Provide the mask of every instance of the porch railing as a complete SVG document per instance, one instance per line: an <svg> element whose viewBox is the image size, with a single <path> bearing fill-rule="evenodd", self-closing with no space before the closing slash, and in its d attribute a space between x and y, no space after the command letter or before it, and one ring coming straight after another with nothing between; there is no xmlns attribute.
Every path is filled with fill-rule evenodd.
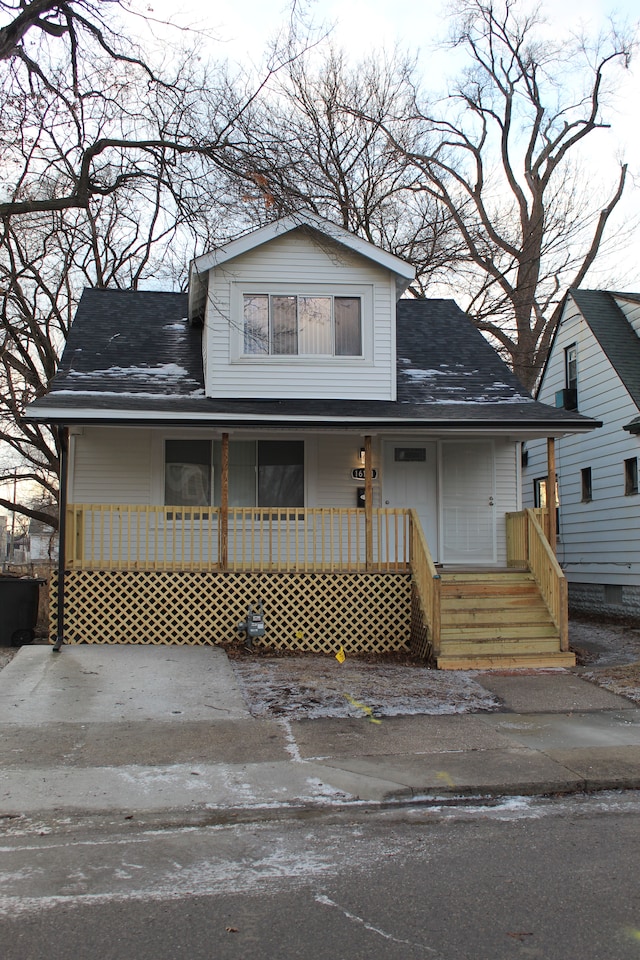
<svg viewBox="0 0 640 960"><path fill-rule="evenodd" d="M550 615L559 632L561 652L569 649L568 637L568 618L567 581L547 538L548 526L548 511L544 509L528 509L523 511L507 514L507 552L509 566L526 565L534 575Z"/></svg>
<svg viewBox="0 0 640 960"><path fill-rule="evenodd" d="M308 572L379 571L409 572L411 538L409 511L402 509L373 509L369 527L363 509L353 508L229 508L225 518L220 507L203 507L73 504L67 509L67 565L69 569L136 570L203 570Z"/></svg>
<svg viewBox="0 0 640 960"><path fill-rule="evenodd" d="M419 596L422 613L428 633L428 638L431 644L433 656L437 656L440 652L441 614L441 579L430 552L422 527L415 510L410 510L411 551L410 555L413 580Z"/></svg>

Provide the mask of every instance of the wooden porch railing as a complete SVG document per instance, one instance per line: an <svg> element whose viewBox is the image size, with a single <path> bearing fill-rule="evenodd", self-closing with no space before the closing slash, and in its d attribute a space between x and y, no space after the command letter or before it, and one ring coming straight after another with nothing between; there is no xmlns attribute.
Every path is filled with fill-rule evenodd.
<svg viewBox="0 0 640 960"><path fill-rule="evenodd" d="M507 552L509 566L526 565L533 573L551 617L559 632L561 651L569 651L567 585L566 579L547 538L548 526L548 510L539 508L506 514L507 528Z"/></svg>
<svg viewBox="0 0 640 960"><path fill-rule="evenodd" d="M433 656L437 656L440 652L441 616L441 579L431 555L421 524L415 510L411 508L409 512L411 521L410 526L411 535L410 550L410 557L413 580L420 599L420 603L431 643Z"/></svg>
<svg viewBox="0 0 640 960"><path fill-rule="evenodd" d="M363 509L354 508L228 508L226 526L220 508L206 507L73 504L67 508L67 542L66 561L68 569L137 570L209 570L289 572L354 572L409 572L410 534L409 511L402 509L373 509L368 527Z"/></svg>

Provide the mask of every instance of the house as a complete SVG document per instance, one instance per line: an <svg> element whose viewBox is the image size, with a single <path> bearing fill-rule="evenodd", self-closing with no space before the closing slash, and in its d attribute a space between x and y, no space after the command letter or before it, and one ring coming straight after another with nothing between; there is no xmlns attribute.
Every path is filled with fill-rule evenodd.
<svg viewBox="0 0 640 960"><path fill-rule="evenodd" d="M58 555L58 537L57 532L53 526L39 519L31 519L29 523L29 536L30 562L48 562L56 559Z"/></svg>
<svg viewBox="0 0 640 960"><path fill-rule="evenodd" d="M537 394L539 400L601 421L601 427L592 433L564 437L557 445L558 559L567 577L570 606L576 610L636 616L640 613L640 498L638 492L638 457L640 449L640 294L573 289L565 296L560 320ZM547 504L545 448L539 441L526 443L527 466L523 473L525 505Z"/></svg>
<svg viewBox="0 0 640 960"><path fill-rule="evenodd" d="M51 391L28 407L28 420L55 425L63 451L61 567L52 607L59 642L229 642L252 604L263 603L267 643L283 648L322 652L388 651L409 646L445 666L568 663L564 580L540 525L542 514L521 511L521 442L592 430L594 424L581 414L534 401L453 301L401 299L415 272L408 264L322 219L309 215L279 220L194 260L188 294L90 289L84 292Z"/></svg>

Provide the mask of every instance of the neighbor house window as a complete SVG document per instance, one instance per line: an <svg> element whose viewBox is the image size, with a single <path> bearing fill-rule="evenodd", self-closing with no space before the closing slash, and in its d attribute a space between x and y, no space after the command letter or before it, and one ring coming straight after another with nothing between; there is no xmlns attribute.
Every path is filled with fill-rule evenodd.
<svg viewBox="0 0 640 960"><path fill-rule="evenodd" d="M229 442L229 507L247 506L290 507L304 506L304 442L283 440L271 441L233 441ZM221 441L199 440L165 440L165 505L190 506L219 505L221 501L222 467Z"/></svg>
<svg viewBox="0 0 640 960"><path fill-rule="evenodd" d="M261 293L243 295L244 341L244 353L252 355L362 356L361 298L352 296L280 295Z"/></svg>
<svg viewBox="0 0 640 960"><path fill-rule="evenodd" d="M632 495L638 493L638 460L636 456L625 460L624 465L625 495Z"/></svg>
<svg viewBox="0 0 640 960"><path fill-rule="evenodd" d="M581 469L581 500L584 502L590 502L593 498L592 483L592 472L591 467Z"/></svg>
<svg viewBox="0 0 640 960"><path fill-rule="evenodd" d="M567 389L573 390L577 390L577 349L575 343L565 349L565 385Z"/></svg>

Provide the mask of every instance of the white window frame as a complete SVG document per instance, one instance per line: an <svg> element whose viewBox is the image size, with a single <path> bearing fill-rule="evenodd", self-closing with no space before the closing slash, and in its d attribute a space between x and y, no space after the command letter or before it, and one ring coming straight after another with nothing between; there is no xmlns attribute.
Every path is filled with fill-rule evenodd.
<svg viewBox="0 0 640 960"><path fill-rule="evenodd" d="M231 286L231 317L230 362L247 364L290 365L369 365L373 363L373 284L349 284L279 283L233 282ZM333 354L270 354L264 353L244 354L244 294L261 294L287 296L332 297L360 298L361 343L362 353L358 355L337 356Z"/></svg>

